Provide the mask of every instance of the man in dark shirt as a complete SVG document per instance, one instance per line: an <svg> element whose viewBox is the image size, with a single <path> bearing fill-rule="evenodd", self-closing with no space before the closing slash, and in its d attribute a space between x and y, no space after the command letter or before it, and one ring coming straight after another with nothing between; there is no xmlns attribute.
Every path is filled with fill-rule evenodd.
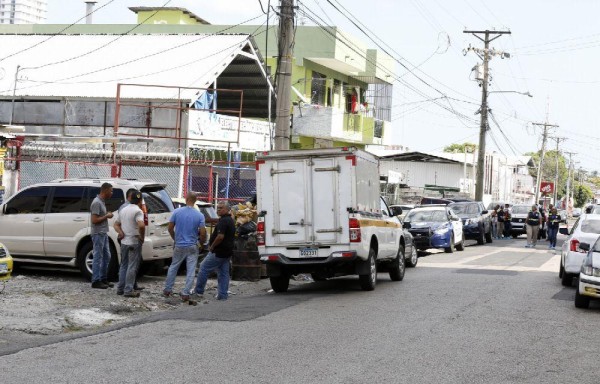
<svg viewBox="0 0 600 384"><path fill-rule="evenodd" d="M541 216L536 205L534 204L528 214L526 223L527 241L527 245L524 247L531 248L535 248L538 238L538 233L541 220Z"/></svg>
<svg viewBox="0 0 600 384"><path fill-rule="evenodd" d="M209 240L209 252L202 262L200 266L195 289L195 293L199 295L203 295L209 274L215 270L217 271L218 292L217 297L218 300L227 300L228 296L230 260L233 253L235 232L235 224L231 216L229 204L225 202L217 204L217 213L220 218Z"/></svg>
<svg viewBox="0 0 600 384"><path fill-rule="evenodd" d="M497 210L497 219L498 223L497 227L498 239L502 239L504 235L505 216L505 212L503 206L499 206Z"/></svg>

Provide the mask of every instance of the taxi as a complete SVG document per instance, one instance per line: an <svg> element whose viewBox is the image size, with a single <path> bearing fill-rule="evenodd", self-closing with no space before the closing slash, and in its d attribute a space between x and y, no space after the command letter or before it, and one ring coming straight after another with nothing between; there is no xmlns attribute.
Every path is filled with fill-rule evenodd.
<svg viewBox="0 0 600 384"><path fill-rule="evenodd" d="M0 242L0 281L6 281L10 279L13 268L13 260L7 248Z"/></svg>

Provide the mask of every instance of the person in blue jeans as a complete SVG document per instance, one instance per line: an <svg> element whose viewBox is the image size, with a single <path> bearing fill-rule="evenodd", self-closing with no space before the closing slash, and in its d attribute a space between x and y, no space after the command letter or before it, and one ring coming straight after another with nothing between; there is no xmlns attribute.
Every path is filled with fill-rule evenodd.
<svg viewBox="0 0 600 384"><path fill-rule="evenodd" d="M168 230L175 243L172 261L167 273L163 295L167 297L171 296L176 276L182 262L186 260L186 279L185 286L181 292L181 300L186 301L190 300L190 295L193 284L195 271L199 255L198 248L198 237L203 245L206 238L205 218L202 213L194 207L198 199L195 193L188 193L186 197L186 206L178 208L173 212L169 223Z"/></svg>
<svg viewBox="0 0 600 384"><path fill-rule="evenodd" d="M235 224L231 215L229 204L224 202L218 204L217 209L217 213L220 217L216 227L209 240L209 253L201 263L196 285L195 293L199 295L203 295L209 274L216 270L217 274L218 291L217 300L227 300L228 296L230 260L233 253L235 234Z"/></svg>
<svg viewBox="0 0 600 384"><path fill-rule="evenodd" d="M547 221L548 239L550 243L549 246L550 249L555 249L556 247L557 234L559 230L559 226L561 219L560 215L558 214L557 209L553 207L550 212L548 216Z"/></svg>
<svg viewBox="0 0 600 384"><path fill-rule="evenodd" d="M121 262L119 272L119 281L117 287L117 295L123 295L126 297L139 297L140 293L134 289L138 269L142 259L141 250L145 237L145 233L144 214L142 210L142 194L138 191L134 191L129 198L130 204L125 207L118 212L118 217L115 222L114 227L118 234L118 239L120 240L121 258Z"/></svg>
<svg viewBox="0 0 600 384"><path fill-rule="evenodd" d="M108 282L107 274L111 255L110 250L108 234L109 229L108 220L113 217L113 213L107 211L105 202L112 197L113 189L111 183L103 183L100 188L100 192L90 205L91 221L91 235L93 246L92 275L92 288L101 289L106 289L115 285Z"/></svg>

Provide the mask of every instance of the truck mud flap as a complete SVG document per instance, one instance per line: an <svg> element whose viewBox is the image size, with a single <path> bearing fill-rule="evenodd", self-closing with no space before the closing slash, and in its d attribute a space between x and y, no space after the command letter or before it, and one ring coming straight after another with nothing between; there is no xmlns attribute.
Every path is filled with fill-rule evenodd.
<svg viewBox="0 0 600 384"><path fill-rule="evenodd" d="M355 263L355 273L358 275L366 275L370 274L370 263L368 259L364 261L359 259L357 259Z"/></svg>
<svg viewBox="0 0 600 384"><path fill-rule="evenodd" d="M276 265L267 264L266 266L267 274L268 277L277 277L282 275L282 269L280 266Z"/></svg>

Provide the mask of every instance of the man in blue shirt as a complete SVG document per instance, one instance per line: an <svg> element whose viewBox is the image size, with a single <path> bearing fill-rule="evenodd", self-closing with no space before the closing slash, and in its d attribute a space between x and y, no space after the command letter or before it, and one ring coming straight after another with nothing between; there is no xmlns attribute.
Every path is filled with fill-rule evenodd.
<svg viewBox="0 0 600 384"><path fill-rule="evenodd" d="M175 242L172 261L168 271L163 293L166 297L171 296L175 279L179 268L182 262L186 259L186 281L184 289L180 292L182 301L189 301L192 287L199 253L198 250L198 236L202 245L204 244L206 237L205 219L202 213L194 208L197 198L195 193L189 193L186 197L186 206L178 208L174 211L169 222L168 231Z"/></svg>

